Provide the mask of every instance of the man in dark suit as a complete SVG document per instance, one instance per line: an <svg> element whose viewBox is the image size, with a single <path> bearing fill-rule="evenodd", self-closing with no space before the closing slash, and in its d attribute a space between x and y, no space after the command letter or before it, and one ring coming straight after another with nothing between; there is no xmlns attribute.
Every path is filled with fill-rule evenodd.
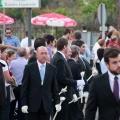
<svg viewBox="0 0 120 120"><path fill-rule="evenodd" d="M47 57L48 53L47 49L44 47L42 46L37 48L36 53L37 61L34 62L30 64L26 65L24 72L23 78L22 82L23 81L21 92L22 110L23 113L27 113L28 120L48 120L50 119L50 115L52 108L52 99L54 100L55 106L57 111L59 112L61 108L62 107L58 104L59 102L58 89L56 77L56 67L46 62Z"/></svg>
<svg viewBox="0 0 120 120"><path fill-rule="evenodd" d="M104 58L106 65L109 71L104 74L98 76L94 78L90 88L90 90L87 105L85 115L85 120L95 120L95 116L97 108L99 109L99 120L119 120L120 118L120 83L120 50L117 48L106 48L104 54Z"/></svg>
<svg viewBox="0 0 120 120"><path fill-rule="evenodd" d="M86 50L85 47L85 43L84 42L80 40L77 40L73 42L72 45L75 45L79 47L80 48L80 52L79 57L77 62L82 66L83 71L85 71L85 74L84 79L86 80L91 76L92 72L92 70L90 64L88 62L83 56Z"/></svg>
<svg viewBox="0 0 120 120"><path fill-rule="evenodd" d="M68 60L67 61L72 73L74 81L75 80L81 79L81 77L80 73L82 72L82 68L80 64L78 63L77 62L79 55L79 47L75 45L71 45L73 46L70 46L70 50L68 48L68 51L66 55L67 59L68 58ZM82 120L84 119L82 110L81 105L82 104L78 101L74 103L72 103L69 105L69 109L68 120ZM75 91L75 92L79 98L79 92L76 88ZM71 58L67 57L68 55L69 56L69 51L72 51L70 52L72 53L70 57Z"/></svg>
<svg viewBox="0 0 120 120"><path fill-rule="evenodd" d="M75 45L79 47L80 51L80 52L77 63L79 63L81 66L83 71L85 71L84 77L85 83L86 83L84 87L84 91L89 91L89 86L90 82L91 84L92 78L89 80L89 85L88 82L86 81L92 74L92 70L90 64L88 62L83 56L86 51L85 47L85 43L83 41L79 40L74 40L76 41L73 41L72 45ZM83 98L83 103L81 103L82 110L84 108L85 98Z"/></svg>
<svg viewBox="0 0 120 120"><path fill-rule="evenodd" d="M42 46L46 46L46 40L43 38L36 38L34 44L34 48L35 50L31 56L28 60L28 64L36 61L37 60L36 55L36 51L38 47Z"/></svg>
<svg viewBox="0 0 120 120"><path fill-rule="evenodd" d="M5 86L5 80L2 67L6 67L5 66L4 64L0 62L0 120L2 120L2 118L3 106L5 106L6 102L6 94L4 93L6 93L5 89L6 91Z"/></svg>
<svg viewBox="0 0 120 120"><path fill-rule="evenodd" d="M58 114L56 118L56 120L67 120L68 112L68 102L72 100L73 96L73 93L74 89L72 88L76 88L76 87L81 85L82 87L85 83L84 80L79 80L77 81L73 80L71 71L67 63L65 56L66 51L68 47L68 41L67 39L62 37L63 38L60 38L57 42L57 48L58 52L53 56L52 63L54 65L57 67L58 83L59 93L61 90L61 89L66 87L67 85L67 92L64 94L61 95L63 96L67 99L63 102L62 107L62 109Z"/></svg>

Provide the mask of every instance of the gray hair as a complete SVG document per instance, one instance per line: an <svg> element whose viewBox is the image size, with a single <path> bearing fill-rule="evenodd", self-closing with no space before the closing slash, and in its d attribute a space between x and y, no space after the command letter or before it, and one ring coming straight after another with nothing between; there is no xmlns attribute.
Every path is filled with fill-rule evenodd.
<svg viewBox="0 0 120 120"><path fill-rule="evenodd" d="M27 53L26 48L22 47L18 48L17 54L21 57L24 57Z"/></svg>
<svg viewBox="0 0 120 120"><path fill-rule="evenodd" d="M75 45L71 45L70 47L72 51L72 52L71 58L75 58L78 54L79 56L79 51L80 51L79 47Z"/></svg>

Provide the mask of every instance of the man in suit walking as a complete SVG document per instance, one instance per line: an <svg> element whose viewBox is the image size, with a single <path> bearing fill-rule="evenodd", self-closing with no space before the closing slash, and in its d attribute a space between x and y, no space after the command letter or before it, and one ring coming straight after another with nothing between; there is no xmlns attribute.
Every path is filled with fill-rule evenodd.
<svg viewBox="0 0 120 120"><path fill-rule="evenodd" d="M81 64L83 71L85 71L85 75L84 79L86 80L91 76L92 72L92 70L90 64L88 62L83 56L86 51L85 47L85 43L83 41L77 40L75 41L73 41L72 45L75 45L79 47L80 51L79 57L77 62L80 64Z"/></svg>
<svg viewBox="0 0 120 120"><path fill-rule="evenodd" d="M74 45L71 45L70 48L72 54L71 55L71 56L67 61L72 73L74 81L75 80L81 79L81 77L80 73L82 72L82 68L80 64L78 63L77 62L79 55L79 51L80 51L78 46ZM68 120L83 120L84 119L82 110L81 105L82 104L78 101L74 103L72 103L69 105L69 109ZM78 97L79 97L79 91L76 89L75 91ZM68 52L69 54L69 49Z"/></svg>
<svg viewBox="0 0 120 120"><path fill-rule="evenodd" d="M67 120L68 112L68 102L72 100L74 91L74 87L75 89L76 87L81 85L82 87L85 83L84 80L79 80L77 81L73 80L71 71L67 63L67 61L65 55L66 51L68 47L68 40L66 38L62 37L63 38L59 38L59 40L57 42L57 50L58 50L54 56L53 55L52 64L55 65L57 67L57 71L58 79L57 78L59 91L60 93L61 89L66 87L67 85L67 92L61 95L63 96L67 99L63 102L62 106L62 109L58 114L56 118L56 120Z"/></svg>
<svg viewBox="0 0 120 120"><path fill-rule="evenodd" d="M104 58L106 65L108 69L108 72L105 73L94 78L92 83L91 86L88 99L85 115L85 120L95 120L95 116L97 108L99 109L99 120L119 120L120 118L120 83L120 50L118 48L112 47L114 48L106 48L104 54Z"/></svg>
<svg viewBox="0 0 120 120"><path fill-rule="evenodd" d="M23 113L27 113L28 120L48 120L50 119L50 115L52 108L52 99L54 100L55 106L57 111L59 112L61 108L62 107L58 104L59 102L58 89L56 77L56 67L46 62L48 53L47 48L46 48L42 46L37 48L36 53L37 61L34 62L30 64L26 65L24 72L22 83L21 95L22 107L22 111Z"/></svg>

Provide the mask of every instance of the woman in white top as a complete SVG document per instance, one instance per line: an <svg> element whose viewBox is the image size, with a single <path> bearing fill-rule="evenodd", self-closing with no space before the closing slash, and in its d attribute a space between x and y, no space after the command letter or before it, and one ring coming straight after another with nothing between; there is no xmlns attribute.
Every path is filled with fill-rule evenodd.
<svg viewBox="0 0 120 120"><path fill-rule="evenodd" d="M5 85L7 93L6 99L6 103L4 107L2 109L2 120L9 120L9 116L10 106L10 84L14 83L13 82L13 80L9 73L9 71L7 63L5 62L7 53L7 46L3 45L0 45L0 49L1 51L0 58L3 60L0 60L0 62L4 64L5 66L6 67L2 67L4 76L5 78Z"/></svg>

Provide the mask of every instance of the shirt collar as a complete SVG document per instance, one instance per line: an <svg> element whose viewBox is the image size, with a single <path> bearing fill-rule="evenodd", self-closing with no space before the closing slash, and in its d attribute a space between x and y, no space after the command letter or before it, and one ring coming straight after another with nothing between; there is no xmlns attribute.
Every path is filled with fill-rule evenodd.
<svg viewBox="0 0 120 120"><path fill-rule="evenodd" d="M81 58L85 57L83 55L79 54L79 57Z"/></svg>
<svg viewBox="0 0 120 120"><path fill-rule="evenodd" d="M7 36L7 39L12 39L13 37L13 35L10 35L12 36L8 38Z"/></svg>
<svg viewBox="0 0 120 120"><path fill-rule="evenodd" d="M58 51L61 55L62 53L62 56L66 59L65 55L60 51Z"/></svg>
<svg viewBox="0 0 120 120"><path fill-rule="evenodd" d="M110 81L114 81L115 76L117 76L119 81L120 79L120 74L118 75L113 75L108 69L108 73L109 75Z"/></svg>
<svg viewBox="0 0 120 120"><path fill-rule="evenodd" d="M44 65L46 68L46 61L44 64L41 64L37 59L37 63L40 68L42 66L40 65Z"/></svg>

